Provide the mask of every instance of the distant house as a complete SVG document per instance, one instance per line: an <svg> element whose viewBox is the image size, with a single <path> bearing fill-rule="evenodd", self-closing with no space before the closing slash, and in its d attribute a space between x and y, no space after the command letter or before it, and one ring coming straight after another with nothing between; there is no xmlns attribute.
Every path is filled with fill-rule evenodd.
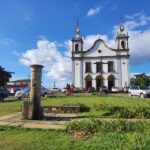
<svg viewBox="0 0 150 150"><path fill-rule="evenodd" d="M82 89L87 89L91 87L93 87L98 91L101 86L106 86L110 91L113 86L117 87L121 89L126 86L130 85L129 66L129 61L130 57L128 43L128 37L129 39L128 33L124 33L124 26L122 22L121 21L120 27L120 31L119 31L117 36L116 37L116 43L117 49L111 48L100 38L99 38L94 42L92 47L91 48L87 50L83 50L84 42L80 34L80 29L78 23L77 24L75 32L75 36L72 39L72 81L75 87L78 87Z"/></svg>
<svg viewBox="0 0 150 150"><path fill-rule="evenodd" d="M30 79L22 79L18 80L10 81L9 84L8 82L6 88L12 93L14 93L18 90L29 86L30 84Z"/></svg>

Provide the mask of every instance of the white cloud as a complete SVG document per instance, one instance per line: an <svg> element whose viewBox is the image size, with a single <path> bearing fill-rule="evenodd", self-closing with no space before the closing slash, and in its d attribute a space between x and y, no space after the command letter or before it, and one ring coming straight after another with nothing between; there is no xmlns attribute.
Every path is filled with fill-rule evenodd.
<svg viewBox="0 0 150 150"><path fill-rule="evenodd" d="M16 43L15 42L13 39L5 37L0 36L0 45L5 45L6 46L12 44Z"/></svg>
<svg viewBox="0 0 150 150"><path fill-rule="evenodd" d="M92 8L88 10L87 15L87 17L95 15L99 13L99 11L103 8L101 7L95 7L97 8Z"/></svg>
<svg viewBox="0 0 150 150"><path fill-rule="evenodd" d="M135 73L130 73L130 78L135 78L135 75L138 75L144 72L133 72ZM150 73L146 73L147 76L150 76Z"/></svg>
<svg viewBox="0 0 150 150"><path fill-rule="evenodd" d="M146 16L142 13L135 13L135 14L128 16L127 15L125 16L128 20L129 21L125 22L125 27L129 30L133 30L137 28L137 27L141 27L149 24L150 20L150 16Z"/></svg>
<svg viewBox="0 0 150 150"><path fill-rule="evenodd" d="M71 82L71 62L70 58L69 58L63 54L61 54L58 50L57 43L46 40L39 40L37 43L37 48L35 49L28 50L22 54L21 59L20 57L20 62L24 65L28 66L31 64L40 64L44 65L45 70L48 72L48 77L53 80L56 80L59 85L63 85L67 83L65 82Z"/></svg>
<svg viewBox="0 0 150 150"><path fill-rule="evenodd" d="M118 7L116 6L118 5L115 5L111 6L110 10L115 11L116 11Z"/></svg>
<svg viewBox="0 0 150 150"><path fill-rule="evenodd" d="M21 54L16 51L11 52L14 53L12 54L18 57L21 56L19 55Z"/></svg>

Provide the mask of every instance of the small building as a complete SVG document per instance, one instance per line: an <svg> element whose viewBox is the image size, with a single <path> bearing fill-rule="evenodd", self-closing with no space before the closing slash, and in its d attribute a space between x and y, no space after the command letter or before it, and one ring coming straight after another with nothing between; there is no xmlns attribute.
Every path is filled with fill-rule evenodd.
<svg viewBox="0 0 150 150"><path fill-rule="evenodd" d="M8 82L6 87L10 92L15 93L16 91L17 90L22 89L26 87L29 87L30 85L30 79L22 79L18 80L10 81L9 84Z"/></svg>
<svg viewBox="0 0 150 150"><path fill-rule="evenodd" d="M121 21L120 28L118 35L116 35L116 49L112 48L107 45L103 39L99 38L97 39L89 49L85 50L83 50L84 42L80 34L80 28L78 22L75 31L75 35L72 39L72 81L75 87L79 87L81 89L86 89L86 91L89 87L93 87L98 91L101 86L106 86L110 91L112 87L117 87L121 89L125 86L128 86L130 82L129 69L129 60L130 58L128 42L129 36L127 35L129 34L124 32L124 26L122 22Z"/></svg>

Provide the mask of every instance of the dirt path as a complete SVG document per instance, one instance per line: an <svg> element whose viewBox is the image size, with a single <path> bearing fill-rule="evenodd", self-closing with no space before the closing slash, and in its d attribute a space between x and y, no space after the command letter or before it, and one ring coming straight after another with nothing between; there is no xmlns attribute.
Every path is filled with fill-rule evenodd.
<svg viewBox="0 0 150 150"><path fill-rule="evenodd" d="M45 114L45 116L43 120L21 120L21 113L14 113L16 114L12 114L0 117L0 125L6 125L19 127L26 128L31 128L48 129L65 129L66 127L66 125L65 124L69 122L74 122L79 121L79 122L88 118L76 118L77 116L77 114ZM141 121L150 123L150 119L122 119L125 120L134 122ZM119 119L113 118L97 118L98 120L107 121L114 121Z"/></svg>

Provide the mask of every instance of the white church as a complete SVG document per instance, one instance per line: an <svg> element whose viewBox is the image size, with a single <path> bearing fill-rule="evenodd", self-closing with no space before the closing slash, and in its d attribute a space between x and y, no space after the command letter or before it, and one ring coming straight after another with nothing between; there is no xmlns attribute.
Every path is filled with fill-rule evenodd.
<svg viewBox="0 0 150 150"><path fill-rule="evenodd" d="M129 69L129 61L130 57L128 43L128 37L129 39L128 33L124 33L124 26L122 20L121 22L119 32L117 36L116 37L116 49L112 48L107 45L103 39L99 38L92 44L90 49L84 50L83 49L84 42L80 34L80 28L78 22L75 31L75 35L72 39L72 81L75 87L79 87L81 89L86 89L86 91L89 87L93 87L98 91L101 86L106 86L110 91L112 87L117 87L121 89L126 86L128 86L130 82Z"/></svg>

